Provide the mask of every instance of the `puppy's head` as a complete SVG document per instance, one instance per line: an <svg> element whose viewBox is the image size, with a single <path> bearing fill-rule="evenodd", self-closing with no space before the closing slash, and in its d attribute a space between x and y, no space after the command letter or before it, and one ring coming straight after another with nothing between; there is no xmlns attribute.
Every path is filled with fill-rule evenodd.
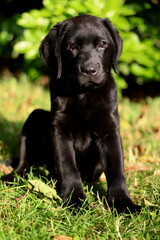
<svg viewBox="0 0 160 240"><path fill-rule="evenodd" d="M57 79L61 79L63 81L68 84L68 88L77 89L77 88L86 90L87 89L96 88L104 84L112 67L116 73L117 71L116 64L122 50L122 41L117 30L116 29L109 19L105 18L105 19L92 16L88 15L84 15L76 17L67 20L54 26L47 36L43 40L40 47L40 53L41 57L45 64L53 70L57 75Z"/></svg>

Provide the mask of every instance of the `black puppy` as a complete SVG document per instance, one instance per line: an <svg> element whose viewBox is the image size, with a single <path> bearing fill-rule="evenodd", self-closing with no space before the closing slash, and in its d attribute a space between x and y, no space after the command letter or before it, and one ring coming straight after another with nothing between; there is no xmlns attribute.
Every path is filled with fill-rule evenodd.
<svg viewBox="0 0 160 240"><path fill-rule="evenodd" d="M56 25L43 40L40 47L40 54L45 64L53 70L53 78L50 85L51 99L51 113L41 110L37 110L32 113L25 124L22 132L19 164L13 173L21 173L31 165L38 165L45 163L50 172L58 181L58 188L60 195L65 202L72 192L71 203L78 204L85 196L82 186L82 180L85 179L91 182L98 178L103 171L106 175L108 187L106 199L111 207L113 203L119 213L128 210L133 212L141 208L134 204L130 198L127 189L123 166L123 158L121 142L119 131L119 126L117 106L117 95L115 82L111 73L111 67L117 72L116 62L120 55L122 50L122 41L117 31L114 26L109 20L87 15L82 15L65 21Z"/></svg>

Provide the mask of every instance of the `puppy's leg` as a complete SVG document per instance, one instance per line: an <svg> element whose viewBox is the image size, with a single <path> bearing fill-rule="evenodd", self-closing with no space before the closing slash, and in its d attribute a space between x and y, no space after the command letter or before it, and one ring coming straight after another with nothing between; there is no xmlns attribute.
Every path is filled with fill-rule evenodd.
<svg viewBox="0 0 160 240"><path fill-rule="evenodd" d="M123 156L122 151L121 140L118 131L114 131L109 135L108 136L105 143L104 144L103 148L104 152L104 160L105 172L107 180L108 186L108 192L107 196L108 202L110 206L114 205L119 213L122 212L129 212L140 211L141 207L134 204L130 198L128 192L126 184L123 163Z"/></svg>
<svg viewBox="0 0 160 240"><path fill-rule="evenodd" d="M54 133L52 135L53 152L54 152L55 163L57 171L57 181L58 179L57 185L58 191L64 202L66 202L69 198L70 202L70 204L80 205L81 204L81 200L85 198L85 197L82 186L82 182L80 174L76 164L75 153L72 136L71 137L71 133L65 134L57 125L54 129Z"/></svg>

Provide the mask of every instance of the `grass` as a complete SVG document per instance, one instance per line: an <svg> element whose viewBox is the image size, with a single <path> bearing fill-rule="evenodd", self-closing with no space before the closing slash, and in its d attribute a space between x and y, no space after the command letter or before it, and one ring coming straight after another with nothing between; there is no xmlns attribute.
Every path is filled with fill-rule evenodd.
<svg viewBox="0 0 160 240"><path fill-rule="evenodd" d="M106 192L105 187L106 183L103 179L93 187L89 188L85 183L84 187L89 205L85 203L81 210L74 215L71 210L61 204L56 204L51 199L43 198L37 193L28 188L28 180L17 178L13 185L7 186L0 182L0 240L44 239L75 240L81 240L85 239L89 240L115 240L129 240L156 240L160 239L160 216L159 212L160 208L160 167L160 149L159 145L160 139L160 99L149 99L144 103L130 103L127 99L120 102L119 108L121 119L121 134L123 141L124 148L125 166L128 187L132 198L136 203L144 205L140 214L123 215L119 215L106 209L103 198L98 196ZM0 81L0 149L0 159L6 159L13 156L17 156L18 152L18 138L24 121L28 115L33 109L38 108L49 109L49 92L36 85L31 85L24 78L21 82L17 82L13 77L12 79ZM49 186L53 187L53 183L41 176L39 178ZM37 175L31 172L28 179L37 179ZM1 168L1 176L5 170Z"/></svg>

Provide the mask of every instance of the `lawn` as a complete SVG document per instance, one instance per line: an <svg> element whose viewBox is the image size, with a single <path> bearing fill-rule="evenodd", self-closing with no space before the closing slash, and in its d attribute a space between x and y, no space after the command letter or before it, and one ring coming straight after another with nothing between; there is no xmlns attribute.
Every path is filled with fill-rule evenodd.
<svg viewBox="0 0 160 240"><path fill-rule="evenodd" d="M0 182L0 239L3 240L31 240L47 239L62 240L81 240L85 239L89 240L118 240L142 240L160 240L160 149L159 145L160 141L160 98L155 99L148 99L144 102L138 103L132 103L125 99L121 100L119 106L121 133L124 149L124 153L125 169L129 191L134 202L143 206L141 214L117 215L116 211L112 212L106 207L105 199L102 196L105 192L106 183L103 177L94 187L84 184L84 187L89 205L85 202L83 206L76 214L66 207L63 207L61 202L56 199L57 196L55 192L53 198L47 194L46 189L54 190L54 182L47 179L43 170L43 175L37 175L33 169L30 173L28 180L16 178L14 184L10 185L5 185ZM24 121L30 112L36 108L50 109L49 91L38 85L29 84L25 78L19 82L13 78L0 80L0 159L6 159L18 155L18 151L19 135ZM38 178L40 184L44 183L46 187L36 190L32 184ZM0 165L1 175L10 170Z"/></svg>

